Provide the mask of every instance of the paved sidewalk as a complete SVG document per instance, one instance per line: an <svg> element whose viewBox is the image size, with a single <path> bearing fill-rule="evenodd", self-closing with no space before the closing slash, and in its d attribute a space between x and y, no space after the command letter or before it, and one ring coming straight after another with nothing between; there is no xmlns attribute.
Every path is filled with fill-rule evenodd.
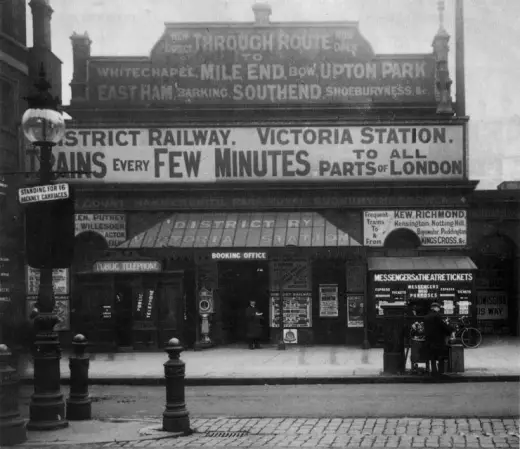
<svg viewBox="0 0 520 449"><path fill-rule="evenodd" d="M184 351L180 357L186 364L186 376L188 385L231 383L243 380L255 383L255 381L318 381L328 380L360 381L368 379L378 379L384 382L387 376L381 376L383 369L383 349L365 350L340 346L324 346L304 347L288 345L287 351L279 351L274 346L252 351L243 347L232 347L214 348L202 351ZM167 356L164 352L136 353L91 354L90 377L93 383L115 383L135 380L129 383L151 383L162 380L164 376L163 363L167 360ZM465 372L457 378L478 377L490 378L504 376L520 376L520 339L516 338L489 341L480 348L465 350ZM62 379L69 379L68 354L63 354L61 365ZM21 374L25 378L32 378L32 361L26 358ZM407 368L411 367L408 359Z"/></svg>
<svg viewBox="0 0 520 449"><path fill-rule="evenodd" d="M519 419L426 419L412 418L390 419L309 419L281 418L241 419L217 418L213 419L191 419L191 426L194 431L193 435L175 438L159 430L161 426L160 421L118 422L73 422L69 428L54 432L30 432L28 442L16 447L51 448L80 447L84 444L91 443L83 447L108 448L220 447L283 448L290 447L365 448L519 448Z"/></svg>

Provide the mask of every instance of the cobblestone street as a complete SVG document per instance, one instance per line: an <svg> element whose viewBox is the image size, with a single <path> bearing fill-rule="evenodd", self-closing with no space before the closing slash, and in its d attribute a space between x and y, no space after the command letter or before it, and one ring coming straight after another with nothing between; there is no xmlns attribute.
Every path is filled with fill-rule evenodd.
<svg viewBox="0 0 520 449"><path fill-rule="evenodd" d="M69 447L96 448L113 448L212 447L287 448L291 447L362 448L519 448L519 419L415 419L411 418L393 419L297 419L289 418L267 419L240 419L218 418L216 419L193 419L191 423L195 434L187 437L175 438L156 437L152 439L142 439L138 441L74 445ZM22 446L54 448L67 448L66 444L55 445L32 442ZM161 427L158 420L154 427Z"/></svg>

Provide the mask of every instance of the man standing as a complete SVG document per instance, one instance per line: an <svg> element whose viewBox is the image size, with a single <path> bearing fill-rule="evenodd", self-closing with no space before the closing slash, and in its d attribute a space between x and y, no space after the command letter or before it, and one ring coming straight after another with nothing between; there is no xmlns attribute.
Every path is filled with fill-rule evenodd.
<svg viewBox="0 0 520 449"><path fill-rule="evenodd" d="M247 337L249 341L249 348L252 349L259 348L258 340L259 340L262 334L262 324L261 322L263 313L260 313L256 307L256 301L251 300L249 306L246 310L247 328Z"/></svg>
<svg viewBox="0 0 520 449"><path fill-rule="evenodd" d="M428 358L430 362L432 376L436 377L444 373L444 360L447 356L447 340L452 332L452 330L450 326L444 322L439 312L441 307L438 303L433 302L430 307L431 311L424 319L424 328L426 344L426 348L428 352Z"/></svg>

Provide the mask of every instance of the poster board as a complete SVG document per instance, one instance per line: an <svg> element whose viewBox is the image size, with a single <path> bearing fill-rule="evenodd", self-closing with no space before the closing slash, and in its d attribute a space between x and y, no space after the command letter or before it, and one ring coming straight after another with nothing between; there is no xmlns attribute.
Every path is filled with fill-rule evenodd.
<svg viewBox="0 0 520 449"><path fill-rule="evenodd" d="M55 295L69 295L69 269L65 268L61 268L59 269L53 269L53 286ZM31 267L27 265L26 268L27 296L37 296L39 292L40 270Z"/></svg>
<svg viewBox="0 0 520 449"><path fill-rule="evenodd" d="M279 291L279 283L280 271L283 279L283 290L300 291L307 291L311 290L311 281L310 264L308 260L304 259L300 259L298 260L294 260L274 261L270 263L270 267L271 291Z"/></svg>
<svg viewBox="0 0 520 449"><path fill-rule="evenodd" d="M283 291L284 305L284 328L308 327L312 327L312 294L310 291L304 292L291 292ZM280 292L271 292L270 297L270 326L275 328L280 326L279 293Z"/></svg>
<svg viewBox="0 0 520 449"><path fill-rule="evenodd" d="M337 284L319 284L319 314L320 318L334 318L339 316L338 286Z"/></svg>
<svg viewBox="0 0 520 449"><path fill-rule="evenodd" d="M347 294L347 327L352 328L364 328L364 317L365 313L364 294Z"/></svg>

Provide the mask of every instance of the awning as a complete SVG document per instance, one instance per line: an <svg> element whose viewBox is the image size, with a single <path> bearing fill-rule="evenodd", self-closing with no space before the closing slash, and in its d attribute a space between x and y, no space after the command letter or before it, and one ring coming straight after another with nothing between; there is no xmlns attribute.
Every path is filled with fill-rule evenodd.
<svg viewBox="0 0 520 449"><path fill-rule="evenodd" d="M369 271L463 271L476 270L477 267L469 257L461 256L428 256L426 257L371 257L367 259Z"/></svg>
<svg viewBox="0 0 520 449"><path fill-rule="evenodd" d="M293 245L301 247L332 247L361 246L357 240L351 237L351 233L361 236L360 223L350 223L345 214L323 214L315 212L219 213L204 213L177 213L123 243L119 248L135 249L140 248L235 248L252 247L259 248L282 247Z"/></svg>

